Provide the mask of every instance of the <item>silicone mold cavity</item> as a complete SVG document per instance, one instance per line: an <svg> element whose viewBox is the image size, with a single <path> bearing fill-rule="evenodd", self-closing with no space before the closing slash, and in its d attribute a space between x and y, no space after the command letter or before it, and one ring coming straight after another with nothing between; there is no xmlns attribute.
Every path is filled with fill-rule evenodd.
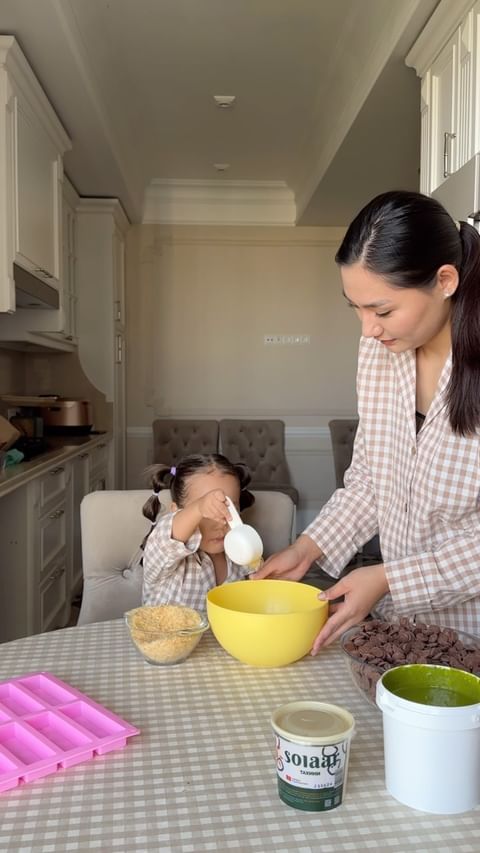
<svg viewBox="0 0 480 853"><path fill-rule="evenodd" d="M22 783L31 781L120 747L124 747L128 737L138 734L138 729L94 701L84 694L47 672L42 672L0 682L0 792L8 790Z"/></svg>
<svg viewBox="0 0 480 853"><path fill-rule="evenodd" d="M0 685L0 701L4 708L14 713L15 715L20 716L30 712L41 710L43 706L32 696L14 684L7 682Z"/></svg>
<svg viewBox="0 0 480 853"><path fill-rule="evenodd" d="M37 674L26 678L22 678L22 685L42 701L54 706L58 705L76 698L75 693L65 688L58 682L54 682L44 674Z"/></svg>

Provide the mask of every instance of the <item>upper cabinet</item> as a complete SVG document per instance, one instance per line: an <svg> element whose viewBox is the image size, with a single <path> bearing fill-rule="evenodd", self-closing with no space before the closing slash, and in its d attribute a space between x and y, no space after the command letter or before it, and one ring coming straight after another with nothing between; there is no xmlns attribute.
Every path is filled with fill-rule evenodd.
<svg viewBox="0 0 480 853"><path fill-rule="evenodd" d="M62 202L63 154L71 147L71 143L15 39L10 36L0 36L0 312L14 311L16 306L13 273L14 262L54 288L59 289L62 266Z"/></svg>
<svg viewBox="0 0 480 853"><path fill-rule="evenodd" d="M407 65L414 67L421 78L421 172L420 190L430 195L452 174L460 169L480 150L480 112L477 105L480 101L480 74L479 53L480 25L480 0L474 4L471 0L442 0L406 58Z"/></svg>

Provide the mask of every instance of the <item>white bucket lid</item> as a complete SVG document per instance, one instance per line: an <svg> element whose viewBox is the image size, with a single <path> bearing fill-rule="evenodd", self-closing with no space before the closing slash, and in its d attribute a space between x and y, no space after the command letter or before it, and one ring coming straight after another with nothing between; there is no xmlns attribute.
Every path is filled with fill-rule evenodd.
<svg viewBox="0 0 480 853"><path fill-rule="evenodd" d="M354 718L350 712L339 706L327 703L312 701L296 701L281 706L274 711L271 718L272 727L277 734L293 742L304 744L321 745L333 743L351 737L354 727Z"/></svg>
<svg viewBox="0 0 480 853"><path fill-rule="evenodd" d="M419 668L423 666L429 669L447 670L451 668L441 666L413 664L400 666L392 669L383 674L376 686L376 703L382 712L415 727L448 731L463 730L480 727L480 701L466 705L454 706L436 705L418 702L400 696L386 687L383 679L387 679L397 670Z"/></svg>

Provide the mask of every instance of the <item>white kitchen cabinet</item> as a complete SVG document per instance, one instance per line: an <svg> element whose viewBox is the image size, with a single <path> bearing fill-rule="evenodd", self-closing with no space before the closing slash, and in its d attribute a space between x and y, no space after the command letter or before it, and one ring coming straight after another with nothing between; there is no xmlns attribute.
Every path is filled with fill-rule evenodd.
<svg viewBox="0 0 480 853"><path fill-rule="evenodd" d="M472 0L441 0L438 6L406 58L407 65L414 67L421 78L421 142L420 187L422 192L432 193L452 174L460 169L480 148L480 122L478 114L478 105L480 97L479 58L480 20L480 0L474 5Z"/></svg>
<svg viewBox="0 0 480 853"><path fill-rule="evenodd" d="M124 278L125 236L129 223L119 202L111 199L80 199L77 208L77 232L76 261L78 298L77 305L78 354L83 371L95 387L105 394L107 402L113 402L113 480L115 488L125 488L126 427L125 422L125 284Z"/></svg>
<svg viewBox="0 0 480 853"><path fill-rule="evenodd" d="M54 288L60 289L61 257L63 155L71 146L71 142L16 41L12 36L0 36L0 312L15 311L15 295L13 279L13 263L15 262Z"/></svg>
<svg viewBox="0 0 480 853"><path fill-rule="evenodd" d="M72 597L80 591L82 583L82 567L80 513L81 500L89 491L110 487L110 436L106 436L104 441L100 438L94 443L78 450L29 481L0 497L0 527L2 534L0 541L0 643L16 638L46 631L64 625L68 621Z"/></svg>
<svg viewBox="0 0 480 853"><path fill-rule="evenodd" d="M0 580L2 591L0 598L0 642L62 626L67 623L70 607L68 583L71 556L70 537L70 504L71 472L69 463L52 467L51 471L0 499L0 514L2 533L0 545Z"/></svg>

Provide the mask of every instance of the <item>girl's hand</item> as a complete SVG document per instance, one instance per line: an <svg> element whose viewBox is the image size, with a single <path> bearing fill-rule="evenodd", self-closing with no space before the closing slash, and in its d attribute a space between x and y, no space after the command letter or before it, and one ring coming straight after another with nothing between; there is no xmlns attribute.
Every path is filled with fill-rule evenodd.
<svg viewBox="0 0 480 853"><path fill-rule="evenodd" d="M230 517L225 494L221 489L216 489L207 493L194 502L201 518L207 518L222 523L227 523Z"/></svg>
<svg viewBox="0 0 480 853"><path fill-rule="evenodd" d="M301 535L294 544L282 551L269 557L258 571L250 575L250 579L256 580L269 577L286 580L300 580L305 574L314 560L318 558L321 554L320 550L308 536Z"/></svg>
<svg viewBox="0 0 480 853"><path fill-rule="evenodd" d="M389 590L385 569L382 564L358 568L352 571L330 588L322 593L319 597L329 601L344 595L344 602L330 606L330 617L316 638L313 645L312 654L315 655L321 647L329 645L351 626L363 620L368 614L372 608Z"/></svg>

